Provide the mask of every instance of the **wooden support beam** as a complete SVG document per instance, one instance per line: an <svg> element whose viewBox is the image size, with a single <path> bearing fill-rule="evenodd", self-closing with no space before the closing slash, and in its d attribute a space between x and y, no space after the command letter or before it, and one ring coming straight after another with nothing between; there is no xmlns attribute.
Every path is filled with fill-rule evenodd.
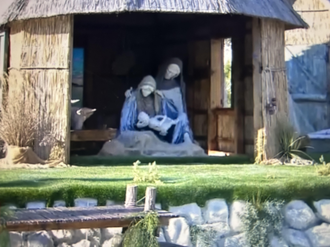
<svg viewBox="0 0 330 247"><path fill-rule="evenodd" d="M117 130L115 129L108 129L104 130L80 130L72 131L71 134L71 141L77 142L88 141L108 141L114 139L116 135Z"/></svg>
<svg viewBox="0 0 330 247"><path fill-rule="evenodd" d="M261 26L260 19L256 18L253 18L252 23L252 37L253 67L253 107L254 105L253 112L254 138L256 141L258 136L258 131L264 127L263 121L262 104L262 55L261 32ZM256 146L254 148L256 151Z"/></svg>
<svg viewBox="0 0 330 247"><path fill-rule="evenodd" d="M211 60L210 68L211 72L210 81L210 102L208 114L208 150L218 150L218 142L215 141L217 136L218 120L217 116L213 110L218 109L223 107L224 95L225 86L224 85L224 62L223 58L224 54L224 39L212 39L211 42L210 58Z"/></svg>
<svg viewBox="0 0 330 247"><path fill-rule="evenodd" d="M244 33L240 33L242 35L232 38L232 48L233 52L232 69L233 97L234 106L235 114L235 153L238 154L243 154L245 150L244 143L244 53L245 55L244 48L245 48L244 41Z"/></svg>

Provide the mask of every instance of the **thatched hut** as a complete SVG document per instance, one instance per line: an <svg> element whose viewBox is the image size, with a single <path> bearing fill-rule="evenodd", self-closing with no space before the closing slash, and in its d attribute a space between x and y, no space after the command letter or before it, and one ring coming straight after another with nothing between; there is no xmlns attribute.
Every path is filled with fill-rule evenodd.
<svg viewBox="0 0 330 247"><path fill-rule="evenodd" d="M40 129L35 144L34 151L42 158L49 157L50 147L37 145L48 130L52 129L63 142L62 160L68 161L70 146L70 109L72 66L72 56L74 48L82 48L84 52L84 87L83 100L84 106L96 108L103 114L103 119L109 119L108 127L116 128L126 89L136 85L145 74L154 74L160 62L166 58L176 56L183 60L187 100L190 121L195 137L206 150L221 150L234 153L253 153L256 145L255 140L261 129L266 134L264 151L270 158L276 151L275 138L273 132L275 125L288 115L287 98L287 85L284 58L284 31L296 28L307 28L307 25L285 0L242 1L234 0L183 0L179 1L107 0L94 1L86 0L59 1L15 0L6 12L1 22L4 26L9 38L7 49L9 54L8 69L16 68L29 75L40 90L40 102L47 106L60 103L54 122L45 121L47 114L40 115ZM232 108L223 108L224 77L223 66L223 38L231 38L233 51L232 74ZM97 118L92 119L85 125L90 129L97 129ZM272 99L276 97L277 105L274 115L268 106Z"/></svg>

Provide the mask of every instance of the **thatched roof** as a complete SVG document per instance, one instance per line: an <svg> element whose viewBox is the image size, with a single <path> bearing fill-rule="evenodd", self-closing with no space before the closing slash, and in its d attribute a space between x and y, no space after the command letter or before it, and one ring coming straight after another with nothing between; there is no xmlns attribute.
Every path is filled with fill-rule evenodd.
<svg viewBox="0 0 330 247"><path fill-rule="evenodd" d="M277 19L295 27L309 27L293 9L291 5L285 0L178 0L174 1L170 0L154 0L150 1L144 0L14 0L8 9L0 19L0 24L4 24L16 20L22 20L26 19L48 17L60 15L75 14L115 13L124 12L147 12L182 13L201 13L224 14L238 14L257 17Z"/></svg>

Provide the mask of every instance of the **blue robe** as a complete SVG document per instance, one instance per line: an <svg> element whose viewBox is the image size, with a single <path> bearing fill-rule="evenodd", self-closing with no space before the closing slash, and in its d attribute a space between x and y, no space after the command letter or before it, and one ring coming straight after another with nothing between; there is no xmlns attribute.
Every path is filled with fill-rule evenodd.
<svg viewBox="0 0 330 247"><path fill-rule="evenodd" d="M131 97L126 98L121 112L120 127L119 131L117 135L124 131L137 131L150 130L154 132L160 139L168 142L173 144L173 131L176 132L174 126L171 127L166 136L159 135L159 133L148 127L142 128L137 128L138 117L139 113L137 106L136 95L137 91L134 91ZM161 107L160 112L156 115L165 115L170 118L174 120L178 118L178 112L173 103L165 98L162 98L161 103ZM153 115L148 117L154 117Z"/></svg>

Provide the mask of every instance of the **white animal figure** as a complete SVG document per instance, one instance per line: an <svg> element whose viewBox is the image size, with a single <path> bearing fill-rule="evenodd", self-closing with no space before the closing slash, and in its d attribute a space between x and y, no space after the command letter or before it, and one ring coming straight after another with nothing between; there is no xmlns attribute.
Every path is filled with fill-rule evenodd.
<svg viewBox="0 0 330 247"><path fill-rule="evenodd" d="M88 108L86 107L71 107L71 130L80 130L83 128L83 124L85 121L87 119L97 110L95 109Z"/></svg>

